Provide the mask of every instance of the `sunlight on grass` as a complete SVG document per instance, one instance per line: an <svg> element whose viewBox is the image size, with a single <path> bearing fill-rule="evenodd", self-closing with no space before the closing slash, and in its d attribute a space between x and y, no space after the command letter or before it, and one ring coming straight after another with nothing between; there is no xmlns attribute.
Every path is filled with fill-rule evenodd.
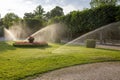
<svg viewBox="0 0 120 80"><path fill-rule="evenodd" d="M49 47L40 48L42 47L34 48L21 48L13 47L11 42L5 43L7 42L0 42L0 80L10 80L23 79L30 76L35 76L33 75L39 74L60 68L74 65L81 64L97 62L110 61L119 61L120 59L120 51L100 49L84 48L86 47L76 46L68 46L64 47L64 50L61 50L61 53L52 53L52 51L57 49L58 48L62 46L62 44L55 44L49 43ZM63 51L66 49L68 49L68 51Z"/></svg>

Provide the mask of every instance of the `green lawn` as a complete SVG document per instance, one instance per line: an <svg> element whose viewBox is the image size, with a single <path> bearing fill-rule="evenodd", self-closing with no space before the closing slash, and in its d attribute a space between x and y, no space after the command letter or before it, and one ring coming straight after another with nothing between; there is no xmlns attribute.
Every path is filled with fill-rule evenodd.
<svg viewBox="0 0 120 80"><path fill-rule="evenodd" d="M100 49L84 48L86 47L76 46L66 46L62 49L59 49L59 53L53 53L51 52L61 46L63 45L61 44L49 44L49 47L39 48L17 48L12 46L10 42L8 43L4 42L0 42L0 80L15 80L24 79L30 76L32 76L52 70L64 67L75 65L89 63L97 62L110 61L120 61L120 51Z"/></svg>

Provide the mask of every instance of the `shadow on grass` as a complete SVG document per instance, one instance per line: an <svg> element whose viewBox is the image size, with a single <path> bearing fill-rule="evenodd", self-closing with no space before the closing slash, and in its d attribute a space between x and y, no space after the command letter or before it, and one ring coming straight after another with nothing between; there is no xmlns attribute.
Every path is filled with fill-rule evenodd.
<svg viewBox="0 0 120 80"><path fill-rule="evenodd" d="M43 49L50 48L53 46L48 45L46 46L16 46L17 48L26 49L37 49L35 48L39 49Z"/></svg>
<svg viewBox="0 0 120 80"><path fill-rule="evenodd" d="M1 41L0 44L0 53L3 52L7 51L8 50L13 50L17 49L13 46L7 43L8 42Z"/></svg>

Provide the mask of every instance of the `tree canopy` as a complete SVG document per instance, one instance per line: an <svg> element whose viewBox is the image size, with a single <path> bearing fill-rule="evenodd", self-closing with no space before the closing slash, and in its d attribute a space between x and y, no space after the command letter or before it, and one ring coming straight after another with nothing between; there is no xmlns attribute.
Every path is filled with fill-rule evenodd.
<svg viewBox="0 0 120 80"><path fill-rule="evenodd" d="M120 1L120 0L95 0L91 0L90 4L92 8L95 7L97 7L105 5L116 5L118 1Z"/></svg>
<svg viewBox="0 0 120 80"><path fill-rule="evenodd" d="M68 14L62 17L61 18L62 23L66 24L67 26L68 37L71 38L75 38L90 31L98 28L104 25L106 25L113 22L118 21L120 20L120 15L119 17L120 13L119 15L120 11L120 7L117 7L113 5L105 5L103 6L90 9L88 9L81 11L75 11L71 12Z"/></svg>
<svg viewBox="0 0 120 80"><path fill-rule="evenodd" d="M19 22L20 19L16 14L12 13L7 13L3 19L3 23L6 27L10 27L11 26L15 23Z"/></svg>
<svg viewBox="0 0 120 80"><path fill-rule="evenodd" d="M32 18L30 19L34 18L34 14L30 12L31 13L25 13L24 15L24 19L28 18Z"/></svg>
<svg viewBox="0 0 120 80"><path fill-rule="evenodd" d="M44 26L46 25L44 25L45 23L44 14L45 12L41 5L38 5L33 12L25 13L24 16L23 20L27 27L30 27L28 28L32 29L33 32L40 29Z"/></svg>
<svg viewBox="0 0 120 80"><path fill-rule="evenodd" d="M44 10L40 4L39 7L38 5L34 11L34 14L36 18L43 18L45 10L44 12Z"/></svg>
<svg viewBox="0 0 120 80"><path fill-rule="evenodd" d="M59 23L59 22L63 23L67 25L67 31L65 32L69 32L66 34L72 37L77 37L87 32L95 29L102 26L116 21L120 21L120 6L116 6L116 3L119 1L117 0L91 0L90 4L92 5L90 6L95 8L87 9L86 9L82 11L73 11L69 13L66 15L64 15L63 9L61 7L57 6L50 11L46 13L45 12L41 5L37 6L33 12L25 13L23 18L22 23L23 23L28 27L34 32L40 29L49 24ZM2 25L6 25L4 26L9 27L20 20L21 20L16 14L12 13L7 13L4 18L0 20L3 21L0 24Z"/></svg>
<svg viewBox="0 0 120 80"><path fill-rule="evenodd" d="M49 12L47 12L46 16L49 20L49 18L59 17L64 15L63 9L61 7L57 6L54 8Z"/></svg>

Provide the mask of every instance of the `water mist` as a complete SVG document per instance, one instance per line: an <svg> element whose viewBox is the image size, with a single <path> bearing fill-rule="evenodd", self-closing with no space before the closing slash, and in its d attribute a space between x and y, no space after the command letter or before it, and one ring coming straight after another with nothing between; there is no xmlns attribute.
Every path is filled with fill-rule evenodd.
<svg viewBox="0 0 120 80"><path fill-rule="evenodd" d="M30 35L31 31L30 29L22 24L18 23L20 24L15 24L8 29L4 28L4 34L5 40L9 40L13 41L18 40L24 40L25 39Z"/></svg>
<svg viewBox="0 0 120 80"><path fill-rule="evenodd" d="M42 28L44 29L41 29L35 33L31 35L31 36L35 38L35 41L45 41L54 42L58 39L61 39L65 31L64 25L59 23L60 24L56 24L50 25L49 26Z"/></svg>
<svg viewBox="0 0 120 80"><path fill-rule="evenodd" d="M97 42L97 46L98 46L106 40L106 44L112 42L112 38L115 42L115 38L116 39L119 39L117 40L116 41L117 42L115 43L120 44L120 22L114 22L116 23L112 23L105 26L103 26L97 29L87 33L71 41L67 43L63 46L53 51L53 53L60 53L64 52L65 54L65 50L67 54L68 52L72 51L72 53L75 52L76 54L77 50L77 47L75 51L75 48L74 50L69 50L69 46L67 45L83 45L81 46L85 45L85 40L88 39L95 39Z"/></svg>

